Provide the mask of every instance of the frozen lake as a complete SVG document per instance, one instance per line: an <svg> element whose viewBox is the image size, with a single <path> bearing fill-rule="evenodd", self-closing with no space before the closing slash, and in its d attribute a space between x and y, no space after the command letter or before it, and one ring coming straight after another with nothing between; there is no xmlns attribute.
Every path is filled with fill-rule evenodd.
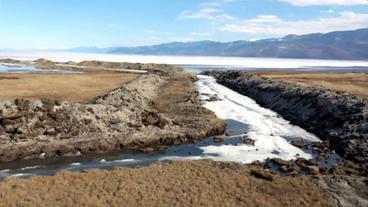
<svg viewBox="0 0 368 207"><path fill-rule="evenodd" d="M204 70L213 69L228 70L232 70L236 69L241 70L288 70L319 71L323 70L334 71L355 71L359 72L364 71L368 72L368 61L326 60L298 59L261 58L222 57L185 56L161 56L139 55L123 55L80 53L56 52L41 52L17 51L8 52L0 51L0 59L6 58L10 58L22 60L34 60L40 58L63 62L70 61L74 61L79 62L85 60L98 60L103 61L126 62L153 63L158 63L171 64L183 67L193 72L198 73Z"/></svg>

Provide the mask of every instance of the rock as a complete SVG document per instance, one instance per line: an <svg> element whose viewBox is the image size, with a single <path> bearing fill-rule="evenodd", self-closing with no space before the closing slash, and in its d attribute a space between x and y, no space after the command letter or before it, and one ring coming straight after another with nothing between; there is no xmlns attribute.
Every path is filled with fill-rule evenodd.
<svg viewBox="0 0 368 207"><path fill-rule="evenodd" d="M156 125L156 126L158 125L160 121L160 117L159 116L156 112L152 111L147 111L147 110L142 113L142 123L147 126L152 125Z"/></svg>
<svg viewBox="0 0 368 207"><path fill-rule="evenodd" d="M223 100L219 98L217 94L213 95L212 94L208 100L208 102L212 102L221 101Z"/></svg>
<svg viewBox="0 0 368 207"><path fill-rule="evenodd" d="M165 126L169 125L173 125L172 124L168 119L161 115L159 116L159 120L160 118L158 126L162 129L166 127Z"/></svg>
<svg viewBox="0 0 368 207"><path fill-rule="evenodd" d="M2 121L2 125L6 126L7 125L14 125L19 123L19 121L11 119L5 119L3 120Z"/></svg>
<svg viewBox="0 0 368 207"><path fill-rule="evenodd" d="M215 136L213 140L214 140L215 143L219 143L224 142L224 137L222 136Z"/></svg>
<svg viewBox="0 0 368 207"><path fill-rule="evenodd" d="M3 119L3 120L6 119L13 120L21 118L26 116L30 114L29 113L24 111L20 112L19 112L15 114L8 116L0 118L0 120Z"/></svg>
<svg viewBox="0 0 368 207"><path fill-rule="evenodd" d="M292 145L299 148L304 149L306 148L306 145L303 140L299 139L300 140L292 140L291 143Z"/></svg>
<svg viewBox="0 0 368 207"><path fill-rule="evenodd" d="M320 174L320 171L318 166L308 166L304 169L306 173L307 174L312 175L316 175Z"/></svg>
<svg viewBox="0 0 368 207"><path fill-rule="evenodd" d="M8 125L4 126L4 131L7 133L11 134L15 133L18 127L18 125Z"/></svg>
<svg viewBox="0 0 368 207"><path fill-rule="evenodd" d="M56 101L52 99L46 98L42 98L41 101L43 105L43 108L47 111L52 111L53 107L56 105Z"/></svg>
<svg viewBox="0 0 368 207"><path fill-rule="evenodd" d="M143 127L142 124L138 123L128 123L128 126L134 128L138 129Z"/></svg>
<svg viewBox="0 0 368 207"><path fill-rule="evenodd" d="M243 142L248 145L255 146L255 140L248 138L243 138Z"/></svg>
<svg viewBox="0 0 368 207"><path fill-rule="evenodd" d="M149 111L147 110L142 113L142 123L146 126L152 125L155 126L160 127L162 130L166 125L170 125L172 123L162 115L161 115L154 111Z"/></svg>
<svg viewBox="0 0 368 207"><path fill-rule="evenodd" d="M252 170L251 172L251 176L252 175L257 178L263 179L268 181L272 181L271 182L274 180L274 174L271 173L271 172L264 170Z"/></svg>
<svg viewBox="0 0 368 207"><path fill-rule="evenodd" d="M150 147L146 147L146 148L141 149L142 152L148 154L154 152L154 148Z"/></svg>
<svg viewBox="0 0 368 207"><path fill-rule="evenodd" d="M279 158L273 158L275 159L271 159L270 161L280 166L284 165L288 165L290 163L287 161L283 160Z"/></svg>
<svg viewBox="0 0 368 207"><path fill-rule="evenodd" d="M58 134L58 132L54 129L56 128L49 128L45 130L45 135L52 136L54 136Z"/></svg>
<svg viewBox="0 0 368 207"><path fill-rule="evenodd" d="M86 125L90 125L93 121L92 119L85 118L87 119L83 119L83 123Z"/></svg>
<svg viewBox="0 0 368 207"><path fill-rule="evenodd" d="M289 169L285 166L281 166L279 169L280 171L285 173L289 171Z"/></svg>
<svg viewBox="0 0 368 207"><path fill-rule="evenodd" d="M94 112L93 108L87 108L87 111L93 114Z"/></svg>
<svg viewBox="0 0 368 207"><path fill-rule="evenodd" d="M17 105L18 109L18 110L23 111L28 111L29 109L29 103L31 103L27 100L23 99L15 99L15 104Z"/></svg>

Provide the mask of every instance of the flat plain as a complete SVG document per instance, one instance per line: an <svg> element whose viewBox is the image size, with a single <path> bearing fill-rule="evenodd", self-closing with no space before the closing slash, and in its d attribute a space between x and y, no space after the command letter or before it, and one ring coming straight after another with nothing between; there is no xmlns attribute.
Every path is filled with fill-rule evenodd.
<svg viewBox="0 0 368 207"><path fill-rule="evenodd" d="M346 92L352 95L361 96L359 97L368 98L368 73L340 73L318 72L264 72L260 73L256 73L264 77L271 78L275 78L297 83L302 85L311 86L322 86L329 89Z"/></svg>
<svg viewBox="0 0 368 207"><path fill-rule="evenodd" d="M80 74L26 74L4 73L0 74L0 100L4 100L18 98L22 98L34 100L45 97L60 100L74 102L87 103L94 100L98 96L103 95L127 82L133 80L139 76L138 74L111 72L87 72Z"/></svg>

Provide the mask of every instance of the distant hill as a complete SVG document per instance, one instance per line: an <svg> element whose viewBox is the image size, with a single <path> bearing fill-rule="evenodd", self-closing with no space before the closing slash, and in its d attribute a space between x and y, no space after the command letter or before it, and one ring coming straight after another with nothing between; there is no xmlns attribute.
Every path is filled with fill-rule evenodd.
<svg viewBox="0 0 368 207"><path fill-rule="evenodd" d="M99 49L100 51L108 53L117 54L176 55L218 56L253 57L295 58L316 59L335 59L358 60L368 60L368 28L351 31L340 31L323 34L319 33L304 35L289 35L282 38L269 39L254 41L217 42L213 41L183 42L174 42L150 46L132 47L122 47Z"/></svg>

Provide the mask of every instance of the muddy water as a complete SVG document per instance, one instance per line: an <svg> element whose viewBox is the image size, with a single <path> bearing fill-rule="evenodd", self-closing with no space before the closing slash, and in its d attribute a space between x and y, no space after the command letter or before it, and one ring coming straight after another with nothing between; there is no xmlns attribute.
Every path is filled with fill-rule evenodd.
<svg viewBox="0 0 368 207"><path fill-rule="evenodd" d="M51 175L63 171L81 171L92 168L109 169L117 167L130 167L145 166L155 162L168 162L176 160L186 160L209 159L221 161L231 161L243 163L250 163L257 160L263 161L268 158L279 158L287 160L295 159L301 157L311 159L315 156L310 150L302 150L291 145L290 142L295 139L303 139L309 142L320 141L317 137L296 126L292 125L277 114L267 109L261 107L252 100L227 88L217 84L213 78L205 76L198 76L199 80L196 84L203 105L214 112L227 123L228 127L224 141L221 143L215 143L212 137L193 144L185 144L177 146L172 146L165 149L148 154L130 152L82 155L77 155L69 157L61 157L46 159L38 159L18 161L0 165L0 180L9 177L13 177L26 178L32 176L36 176Z"/></svg>

